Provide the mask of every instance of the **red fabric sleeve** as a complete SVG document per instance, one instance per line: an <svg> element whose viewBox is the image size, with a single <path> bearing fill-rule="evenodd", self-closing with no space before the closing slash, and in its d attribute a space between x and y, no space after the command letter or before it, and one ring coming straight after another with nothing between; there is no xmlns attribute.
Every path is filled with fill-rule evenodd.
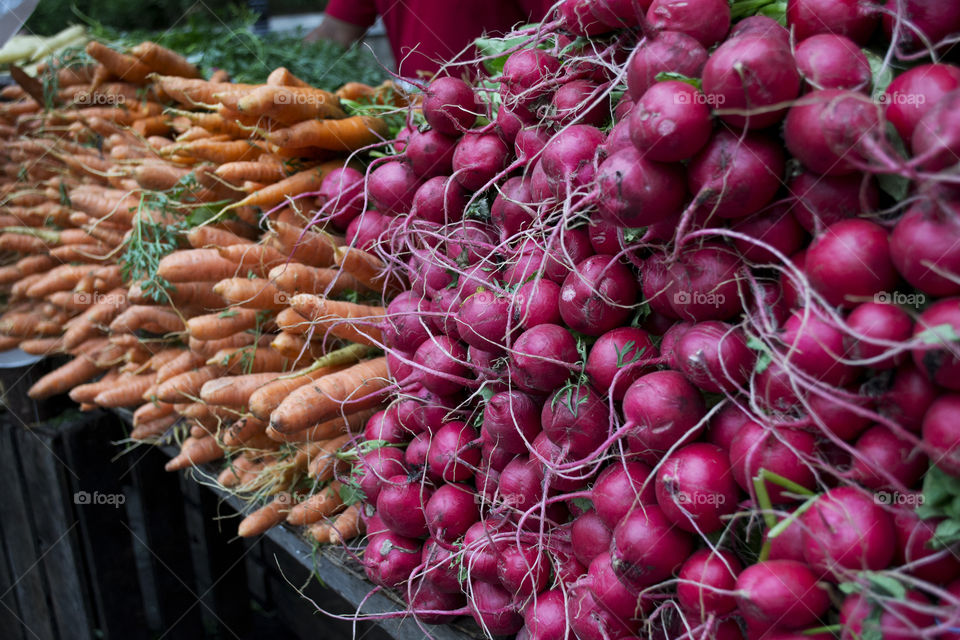
<svg viewBox="0 0 960 640"><path fill-rule="evenodd" d="M376 20L377 14L376 4L374 0L330 0L324 12L334 18L365 28L372 26Z"/></svg>

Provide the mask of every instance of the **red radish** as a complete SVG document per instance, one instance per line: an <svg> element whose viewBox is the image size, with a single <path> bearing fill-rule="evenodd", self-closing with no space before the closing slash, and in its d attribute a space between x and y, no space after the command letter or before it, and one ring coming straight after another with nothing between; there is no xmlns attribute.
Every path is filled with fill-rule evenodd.
<svg viewBox="0 0 960 640"><path fill-rule="evenodd" d="M915 348L912 352L914 363L929 376L932 381L951 390L960 390L960 347L950 335L956 336L960 328L960 298L944 298L927 307L917 320L914 331L914 339L920 338L928 348Z"/></svg>
<svg viewBox="0 0 960 640"><path fill-rule="evenodd" d="M514 101L520 105L527 105L539 98L547 91L548 81L558 73L560 68L560 62L557 58L538 48L520 49L520 50L510 55L504 63L501 79L501 92L510 98L508 102L512 107Z"/></svg>
<svg viewBox="0 0 960 640"><path fill-rule="evenodd" d="M657 76L663 72L670 72L689 77L699 77L709 56L705 47L693 37L679 31L666 30L658 32L653 38L643 40L631 57L627 65L627 82L630 94L634 100L639 100L643 95L657 80Z"/></svg>
<svg viewBox="0 0 960 640"><path fill-rule="evenodd" d="M561 22L564 29L576 36L583 37L594 36L609 31L609 27L598 19L591 11L591 0L565 0L559 6Z"/></svg>
<svg viewBox="0 0 960 640"><path fill-rule="evenodd" d="M453 552L438 545L433 538L429 538L423 545L421 556L421 560L424 566L424 575L435 586L444 591L459 593L462 589L458 577L458 565L461 559Z"/></svg>
<svg viewBox="0 0 960 640"><path fill-rule="evenodd" d="M547 437L546 433L541 432L533 441L531 458L535 458L534 454L547 462L543 464L539 464L537 468L541 478L550 485L551 490L562 492L573 492L581 490L590 482L591 478L562 478L551 470L558 465L571 463L571 456L566 454L564 450ZM561 511L564 507L564 503L556 502L548 508L548 515L554 515L559 516ZM581 473L573 475L583 475ZM553 512L549 512L552 507Z"/></svg>
<svg viewBox="0 0 960 640"><path fill-rule="evenodd" d="M727 522L721 517L736 511L738 492L737 485L732 473L727 452L714 445L703 443L695 443L678 449L667 457L657 471L656 494L658 503L666 516L682 529L695 533L709 533L722 529Z"/></svg>
<svg viewBox="0 0 960 640"><path fill-rule="evenodd" d="M516 137L514 146L516 155L518 160L531 160L538 156L552 137L552 133L546 128L542 126L528 126L521 130Z"/></svg>
<svg viewBox="0 0 960 640"><path fill-rule="evenodd" d="M603 149L604 155L608 157L624 149L635 147L631 138L629 113L622 118L618 118L616 124L609 130ZM631 101L631 114L632 110L633 103Z"/></svg>
<svg viewBox="0 0 960 640"><path fill-rule="evenodd" d="M665 254L655 253L646 260L643 268L642 289L643 296L652 309L670 318L698 321L713 320L723 320L739 314L742 310L738 292L737 269L743 265L730 250L721 245L704 244L681 254L679 261L671 264Z"/></svg>
<svg viewBox="0 0 960 640"><path fill-rule="evenodd" d="M423 112L426 119L432 128L443 134L455 136L472 127L476 120L480 108L473 90L461 79L450 77L436 78L429 86L423 104Z"/></svg>
<svg viewBox="0 0 960 640"><path fill-rule="evenodd" d="M496 584L482 580L473 580L470 585L468 602L474 619L487 633L494 635L511 635L520 630L523 625L523 620L514 603L512 595Z"/></svg>
<svg viewBox="0 0 960 640"><path fill-rule="evenodd" d="M445 376L463 377L468 375L468 369L465 363L466 359L466 351L461 344L445 336L437 336L425 340L417 349L414 356L414 361L421 366L421 382L429 390L439 395L449 395L462 389L462 383L456 380L452 380Z"/></svg>
<svg viewBox="0 0 960 640"><path fill-rule="evenodd" d="M624 323L631 313L631 307L636 302L637 287L633 276L629 270L611 256L595 255L577 264L575 268L564 280L560 295L559 311L566 325L573 330L590 335L599 335Z"/></svg>
<svg viewBox="0 0 960 640"><path fill-rule="evenodd" d="M651 603L647 597L641 597L638 590L619 579L614 570L610 553L606 551L596 556L589 565L587 583L598 604L621 620L630 621L639 620Z"/></svg>
<svg viewBox="0 0 960 640"><path fill-rule="evenodd" d="M902 51L914 51L927 48L931 45L936 45L960 30L960 8L955 3L932 0L886 0L882 21L884 31L888 38L896 41ZM893 17L897 15L901 16L901 20L899 33L893 33L897 23ZM949 46L949 42L933 48L937 50L946 50Z"/></svg>
<svg viewBox="0 0 960 640"><path fill-rule="evenodd" d="M764 134L750 133L744 137L721 128L689 165L687 178L690 192L696 194L698 207L706 213L724 218L742 218L758 211L770 202L781 185L781 178L785 170L785 162L782 143Z"/></svg>
<svg viewBox="0 0 960 640"><path fill-rule="evenodd" d="M569 456L574 459L582 458L593 452L608 437L609 421L607 405L589 385L569 384L553 393L542 406L541 419L543 431L550 440L567 451Z"/></svg>
<svg viewBox="0 0 960 640"><path fill-rule="evenodd" d="M561 385L569 376L575 364L579 359L575 339L565 328L551 324L540 324L525 331L516 339L511 357L511 373L516 383L523 389L533 391L548 392Z"/></svg>
<svg viewBox="0 0 960 640"><path fill-rule="evenodd" d="M535 505L542 496L542 484L538 461L522 456L518 456L508 463L501 473L500 478L500 494L504 504L520 512L526 511Z"/></svg>
<svg viewBox="0 0 960 640"><path fill-rule="evenodd" d="M586 372L597 389L608 389L611 396L617 400L622 400L627 388L639 377L650 372L649 367L639 366L639 362L657 357L657 349L647 332L642 329L633 327L620 327L602 334L590 349L586 364Z"/></svg>
<svg viewBox="0 0 960 640"><path fill-rule="evenodd" d="M364 440L377 440L392 444L405 444L410 440L413 434L401 425L397 415L396 404L386 410L380 411L373 415L367 422L364 429ZM389 474L394 475L399 472Z"/></svg>
<svg viewBox="0 0 960 640"><path fill-rule="evenodd" d="M499 192L491 207L491 217L493 224L501 229L501 237L510 237L530 227L534 219L534 208L528 180L520 177L513 177L504 182L500 187Z"/></svg>
<svg viewBox="0 0 960 640"><path fill-rule="evenodd" d="M591 244L596 253L603 254L616 255L620 253L622 249L618 234L618 226L604 220L594 219L591 223L588 229Z"/></svg>
<svg viewBox="0 0 960 640"><path fill-rule="evenodd" d="M733 439L741 428L747 423L751 421L750 417L740 408L733 404L726 404L719 412L715 413L711 420L707 436L709 442L725 450L729 450Z"/></svg>
<svg viewBox="0 0 960 640"><path fill-rule="evenodd" d="M594 176L593 159L604 140L604 135L598 128L587 125L572 125L553 136L543 149L541 160L542 169L549 182L551 193L560 194L577 189L590 183Z"/></svg>
<svg viewBox="0 0 960 640"><path fill-rule="evenodd" d="M822 494L800 518L804 529L804 557L809 565L824 573L840 575L846 570L880 570L888 567L894 555L895 535L892 519L871 495L856 487L836 487Z"/></svg>
<svg viewBox="0 0 960 640"><path fill-rule="evenodd" d="M416 132L412 134L407 142L405 154L409 161L414 172L420 179L425 180L436 176L447 175L451 172L454 151L457 146L457 141L435 130L430 130L423 132Z"/></svg>
<svg viewBox="0 0 960 640"><path fill-rule="evenodd" d="M430 335L426 322L418 314L430 311L430 302L422 299L413 293L408 291L398 294L387 307L387 318L383 328L385 342L393 348L400 351L409 352L415 351Z"/></svg>
<svg viewBox="0 0 960 640"><path fill-rule="evenodd" d="M531 395L515 390L496 393L488 400L484 408L482 430L485 436L489 437L491 442L507 451L518 454L525 453L529 443L540 432L540 403Z"/></svg>
<svg viewBox="0 0 960 640"><path fill-rule="evenodd" d="M427 537L428 531L423 507L428 502L433 490L417 481L410 481L405 474L389 477L382 485L377 500L377 512L384 524L394 533L411 538Z"/></svg>
<svg viewBox="0 0 960 640"><path fill-rule="evenodd" d="M782 629L797 629L812 626L825 614L830 604L827 592L817 584L818 577L802 563L789 560L768 560L748 567L741 572L736 582L738 607L745 620L751 625L763 630L778 627Z"/></svg>
<svg viewBox="0 0 960 640"><path fill-rule="evenodd" d="M809 232L815 232L834 223L844 219L872 213L879 205L879 191L874 181L859 174L840 176L822 176L804 171L791 177L787 185L792 206L791 211L799 224ZM862 187L865 204L861 204L861 191Z"/></svg>
<svg viewBox="0 0 960 640"><path fill-rule="evenodd" d="M461 220L467 201L467 193L459 183L446 176L436 176L426 181L420 186L415 194L411 211L411 217L443 225Z"/></svg>
<svg viewBox="0 0 960 640"><path fill-rule="evenodd" d="M402 359L408 360L412 359L412 354L392 350L387 352L386 356L388 369L392 378L398 381L401 386L405 386L419 381L419 374L414 371L413 367Z"/></svg>
<svg viewBox="0 0 960 640"><path fill-rule="evenodd" d="M608 550L612 537L612 532L593 508L580 515L572 522L570 530L570 539L575 557L581 564L588 566L594 558Z"/></svg>
<svg viewBox="0 0 960 640"><path fill-rule="evenodd" d="M416 434L425 431L433 432L441 427L446 415L458 405L459 399L455 396L439 396L423 388L418 388L408 392L396 405L397 419L402 427Z"/></svg>
<svg viewBox="0 0 960 640"><path fill-rule="evenodd" d="M731 552L724 550L714 552L708 549L702 549L693 553L683 564L678 575L680 581L677 587L677 601L685 611L702 619L710 615L724 616L738 608L734 594L723 591L732 592L736 589L737 578L742 568L741 563Z"/></svg>
<svg viewBox="0 0 960 640"><path fill-rule="evenodd" d="M554 94L551 103L556 112L556 118L560 124L577 123L600 127L610 120L610 104L609 97L604 95L596 84L587 80L573 80L560 86Z"/></svg>
<svg viewBox="0 0 960 640"><path fill-rule="evenodd" d="M555 638L563 638L567 630L566 617L566 599L562 590L557 588L541 593L524 607L523 613L525 626L521 634L526 632L528 640L551 640Z"/></svg>
<svg viewBox="0 0 960 640"><path fill-rule="evenodd" d="M748 35L761 35L767 37L776 38L785 44L790 45L790 33L780 23L769 17L762 15L753 15L740 20L734 24L728 36L728 39Z"/></svg>
<svg viewBox="0 0 960 640"><path fill-rule="evenodd" d="M390 588L396 587L405 583L420 563L421 551L420 542L388 531L371 535L364 551L364 566L367 577L376 584Z"/></svg>
<svg viewBox="0 0 960 640"><path fill-rule="evenodd" d="M890 236L890 253L894 266L908 283L927 294L935 296L947 296L960 294L960 284L956 281L960 271L960 252L955 250L960 238L960 223L958 219L960 207L957 203L938 203L922 202L910 208L897 224ZM950 279L944 274L953 274L954 278Z"/></svg>
<svg viewBox="0 0 960 640"><path fill-rule="evenodd" d="M504 346L508 331L510 299L496 296L492 292L480 290L465 299L456 314L455 319L458 333L464 342L476 348L491 351L500 351Z"/></svg>
<svg viewBox="0 0 960 640"><path fill-rule="evenodd" d="M868 156L864 149L865 141L883 136L878 105L863 93L833 89L812 91L790 108L785 121L784 136L787 149L810 170L821 175L840 176L858 172L856 161L864 162Z"/></svg>
<svg viewBox="0 0 960 640"><path fill-rule="evenodd" d="M907 429L916 433L920 432L924 415L929 407L939 395L939 391L926 375L910 361L897 369L889 387L878 399L878 412Z"/></svg>
<svg viewBox="0 0 960 640"><path fill-rule="evenodd" d="M875 29L879 18L879 12L872 6L859 0L787 0L787 22L795 31L795 36L799 42L819 33L832 33L846 36L861 46L867 42Z"/></svg>
<svg viewBox="0 0 960 640"><path fill-rule="evenodd" d="M508 592L515 594L518 600L526 600L533 594L542 592L546 588L550 572L550 562L546 555L534 545L524 545L519 547L515 544L506 544L500 550L497 564L499 581Z"/></svg>
<svg viewBox="0 0 960 640"><path fill-rule="evenodd" d="M942 395L932 403L923 419L922 434L924 442L933 448L934 452L931 456L936 466L953 475L960 475L960 430L958 426L957 416L960 409L960 394L950 393Z"/></svg>
<svg viewBox="0 0 960 640"><path fill-rule="evenodd" d="M466 603L463 593L440 590L430 578L421 578L410 585L412 593L408 597L410 609L419 620L427 624L442 624L451 622L460 615L459 611ZM448 611L451 613L439 613L442 611Z"/></svg>
<svg viewBox="0 0 960 640"><path fill-rule="evenodd" d="M592 247L589 241L589 235L585 227L577 227L575 228L562 228L559 233L550 239L550 245L547 251L544 274L549 280L562 285L565 279L577 265L594 254Z"/></svg>
<svg viewBox="0 0 960 640"><path fill-rule="evenodd" d="M338 230L345 230L351 221L362 213L363 203L363 185L364 175L359 171L351 167L344 167L334 170L327 174L321 183L318 196L318 205L322 206L328 203L333 203L330 221Z"/></svg>
<svg viewBox="0 0 960 640"><path fill-rule="evenodd" d="M457 264L474 265L487 258L494 244L494 230L488 225L478 220L468 220L456 225L447 232L445 243L446 255ZM464 297L474 292L464 293ZM465 290L460 286L461 291Z"/></svg>
<svg viewBox="0 0 960 640"><path fill-rule="evenodd" d="M377 211L369 210L351 220L347 227L345 238L348 246L356 247L368 251L378 243L382 234L388 229L391 218Z"/></svg>
<svg viewBox="0 0 960 640"><path fill-rule="evenodd" d="M803 541L804 532L803 527L799 522L799 517L795 517L793 521L780 531L777 536L771 538L765 533L764 542L770 541L770 549L769 560L785 559L800 562L805 562L803 552L804 548ZM791 512L787 517L793 517L795 512Z"/></svg>
<svg viewBox="0 0 960 640"><path fill-rule="evenodd" d="M405 474L404 453L399 449L392 447L379 447L361 456L354 465L353 476L358 479L359 488L363 493L365 501L371 504L376 504L380 492L387 479Z"/></svg>
<svg viewBox="0 0 960 640"><path fill-rule="evenodd" d="M886 104L885 115L887 120L894 125L902 140L909 142L917 125L923 116L931 110L944 95L960 87L960 70L957 66L937 63L920 65L912 68L895 77L888 87L884 95Z"/></svg>
<svg viewBox="0 0 960 640"><path fill-rule="evenodd" d="M857 306L847 318L847 323L856 338L850 340L851 344L850 352L853 358L862 359L877 358L890 351L890 346L869 343L870 338L897 343L907 341L912 334L913 322L909 315L900 307L887 303L868 302ZM889 356L875 362L871 362L869 366L875 369L892 369L902 362L905 354Z"/></svg>
<svg viewBox="0 0 960 640"><path fill-rule="evenodd" d="M847 355L844 334L836 327L815 315L806 315L803 310L795 312L786 321L782 338L787 350L789 363L815 378L836 386L845 386L857 377L857 368L840 361Z"/></svg>
<svg viewBox="0 0 960 640"><path fill-rule="evenodd" d="M467 568L468 574L472 580L481 580L497 583L497 549L491 538L496 531L496 527L492 525L492 520L474 522L464 536L464 556L463 565Z"/></svg>
<svg viewBox="0 0 960 640"><path fill-rule="evenodd" d="M851 441L859 435L870 425L871 419L852 410L847 408L830 395L810 394L808 401L810 418L821 421L816 424L819 429L821 422L825 429L845 441ZM859 396L853 400L843 398L845 403L860 407L865 410L870 409L871 400L863 396Z"/></svg>
<svg viewBox="0 0 960 640"><path fill-rule="evenodd" d="M659 371L645 375L632 384L624 396L623 409L627 424L632 427L627 436L627 443L630 450L643 456L660 454L679 442L693 442L703 429L702 419L707 412L700 391L693 386L680 374L674 371Z"/></svg>
<svg viewBox="0 0 960 640"><path fill-rule="evenodd" d="M625 462L617 461L603 471L597 479L592 490L593 503L598 517L607 528L611 530L630 512L641 507L655 503L654 479L650 478L651 470L647 465L635 461Z"/></svg>
<svg viewBox="0 0 960 640"><path fill-rule="evenodd" d="M724 42L711 55L703 70L703 91L709 103L720 110L719 118L734 127L749 127L753 129L762 129L780 122L786 113L786 108L782 106L791 102L800 94L801 78L790 49L776 38L748 34Z"/></svg>
<svg viewBox="0 0 960 640"><path fill-rule="evenodd" d="M960 562L950 550L932 548L929 543L937 538L936 528L944 520L939 518L921 520L916 514L912 506L915 501L919 501L920 496L913 494L907 494L914 501L906 500L907 507L898 509L894 517L894 523L897 539L897 551L894 564L918 563L908 571L909 573L922 580L937 584L946 584L960 576ZM932 556L938 556L935 561L922 561Z"/></svg>
<svg viewBox="0 0 960 640"><path fill-rule="evenodd" d="M690 555L692 548L692 541L689 535L678 528L666 517L660 508L654 505L648 505L631 512L616 526L611 554L614 569L620 577L638 588L644 588L670 577Z"/></svg>
<svg viewBox="0 0 960 640"><path fill-rule="evenodd" d="M487 184L500 172L505 168L508 161L509 151L506 145L500 137L494 134L480 134L471 132L464 136L457 144L452 156L453 178L469 191L477 191Z"/></svg>
<svg viewBox="0 0 960 640"><path fill-rule="evenodd" d="M775 205L748 217L737 220L732 229L737 232L753 237L783 254L789 257L805 245L805 232L790 212L788 204ZM746 260L759 264L776 264L780 261L772 251L756 243L735 238L734 244Z"/></svg>
<svg viewBox="0 0 960 640"><path fill-rule="evenodd" d="M647 20L653 29L677 31L690 35L706 47L711 47L725 37L730 27L730 6L723 0L699 0L695 3L684 0L653 0L647 12Z"/></svg>
<svg viewBox="0 0 960 640"><path fill-rule="evenodd" d="M601 195L600 214L604 220L621 227L644 227L680 214L686 194L683 181L683 173L678 165L659 164L646 159L635 147L619 151L602 162L598 168L597 179Z"/></svg>
<svg viewBox="0 0 960 640"><path fill-rule="evenodd" d="M917 609L930 606L929 600L918 591L910 590L902 601L884 602L881 607L878 603L871 602L870 598L861 593L848 596L841 605L839 618L843 631L842 638L846 639L871 637L874 633L882 636L883 640L912 640L922 636L922 631L936 624L934 617ZM872 615L876 607L880 608L879 621Z"/></svg>
<svg viewBox="0 0 960 640"><path fill-rule="evenodd" d="M676 370L680 370L680 364L677 358L677 352L676 347L686 330L693 326L693 323L685 322L676 322L663 334L660 347L662 356L665 360L669 368Z"/></svg>
<svg viewBox="0 0 960 640"><path fill-rule="evenodd" d="M471 525L480 519L480 513L476 498L476 494L464 485L452 484L446 484L439 487L428 500L424 508L428 529L432 537L447 544L451 545L465 533Z"/></svg>
<svg viewBox="0 0 960 640"><path fill-rule="evenodd" d="M642 11L648 10L652 0L595 0L589 3L591 12L604 24L611 28L629 28L639 25L643 16Z"/></svg>
<svg viewBox="0 0 960 640"><path fill-rule="evenodd" d="M417 176L409 164L401 161L390 161L380 165L370 173L367 182L367 190L372 201L382 213L390 215L407 213L411 209L414 196L420 184Z"/></svg>
<svg viewBox="0 0 960 640"><path fill-rule="evenodd" d="M795 51L795 56L798 70L809 85L815 89L835 89L864 90L869 88L872 77L870 66L866 57L854 42L845 36L832 34L819 34L808 38L799 43Z"/></svg>
<svg viewBox="0 0 960 640"><path fill-rule="evenodd" d="M710 392L731 391L744 384L753 370L756 357L755 352L748 348L742 331L722 322L716 321L709 321L692 325L680 336L674 349L674 358L682 373L696 386Z"/></svg>
<svg viewBox="0 0 960 640"><path fill-rule="evenodd" d="M709 141L713 129L710 111L706 98L701 92L686 82L676 81L664 81L655 84L637 101L630 115L630 134L634 145L643 156L658 162L675 162L692 157Z"/></svg>
<svg viewBox="0 0 960 640"><path fill-rule="evenodd" d="M636 628L619 619L597 602L592 592L586 584L580 584L573 587L568 595L567 617L572 635L579 640L618 640L636 637Z"/></svg>
<svg viewBox="0 0 960 640"><path fill-rule="evenodd" d="M513 145L519 132L528 124L529 114L524 112L525 110L521 108L515 110L510 108L506 104L501 104L497 111L496 122L499 133L508 146Z"/></svg>
<svg viewBox="0 0 960 640"><path fill-rule="evenodd" d="M478 435L474 428L462 422L454 421L444 425L434 433L428 455L428 469L432 477L441 478L446 482L459 482L467 480L473 476L474 470L480 462Z"/></svg>
<svg viewBox="0 0 960 640"><path fill-rule="evenodd" d="M898 278L891 259L888 232L877 224L863 219L851 219L834 223L814 239L806 252L806 271L812 285L831 304L851 308L864 299L873 297L877 294L888 294L896 286Z"/></svg>
<svg viewBox="0 0 960 640"><path fill-rule="evenodd" d="M514 306L511 311L514 325L527 329L543 324L561 324L559 305L561 286L550 280L536 278L521 285L514 295Z"/></svg>
<svg viewBox="0 0 960 640"><path fill-rule="evenodd" d="M454 280L450 272L450 261L436 253L420 254L414 253L408 262L408 271L412 290L417 294L429 296L436 296L437 292L449 290L448 288ZM441 325L440 321L434 318L431 322L435 325Z"/></svg>
<svg viewBox="0 0 960 640"><path fill-rule="evenodd" d="M910 441L899 437L888 428L881 425L876 425L867 430L860 436L855 445L856 453L850 473L852 478L864 486L877 490L884 489L896 489L901 485L905 487L914 487L928 467L927 456ZM892 485L886 477L891 476L898 481L899 485Z"/></svg>
<svg viewBox="0 0 960 640"><path fill-rule="evenodd" d="M814 437L809 433L793 429L768 429L755 422L749 422L743 425L731 443L729 454L733 476L742 489L754 496L755 492L753 480L762 469L774 472L810 490L815 487L815 478L811 469L804 461L803 457L813 456L816 444ZM786 495L792 493L767 481L765 485L773 504L790 502L796 499Z"/></svg>

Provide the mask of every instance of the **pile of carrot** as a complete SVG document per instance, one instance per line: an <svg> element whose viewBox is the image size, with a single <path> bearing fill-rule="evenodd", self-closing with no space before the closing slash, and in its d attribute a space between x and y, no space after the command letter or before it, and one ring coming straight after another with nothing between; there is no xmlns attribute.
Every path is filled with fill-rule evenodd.
<svg viewBox="0 0 960 640"><path fill-rule="evenodd" d="M0 320L0 347L71 358L29 389L38 401L65 392L83 408L132 408L134 442L179 444L181 452L166 465L170 471L194 467L217 471L219 484L250 499L251 512L239 525L240 536L256 535L284 521L303 527L319 542L349 540L362 531L358 509L341 496L339 481L355 458L354 435L379 408L390 386L386 365L376 348L386 300L377 258L346 247L344 237L312 225L314 194L331 171L364 161L362 150L385 139L388 130L381 118L348 114L340 102L377 94L377 89L352 83L335 94L313 88L280 67L261 85L234 84L225 77L206 78L181 55L148 41L122 53L94 41L87 46L90 65L45 69L44 95L38 95L39 82L0 90L0 131L3 174L0 186L0 288L7 299ZM131 255L157 254L143 228L166 228L175 240L148 275L131 266ZM200 209L207 214L202 225L190 221Z"/></svg>

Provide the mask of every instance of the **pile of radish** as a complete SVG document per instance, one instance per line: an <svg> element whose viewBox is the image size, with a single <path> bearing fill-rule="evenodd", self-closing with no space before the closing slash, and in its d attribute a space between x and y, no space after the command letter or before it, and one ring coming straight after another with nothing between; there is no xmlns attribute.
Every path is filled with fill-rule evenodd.
<svg viewBox="0 0 960 640"><path fill-rule="evenodd" d="M533 640L643 638L960 638L960 480L960 67L950 63L960 36L960 4L935 0L792 0L784 3L786 27L754 10L774 14L779 3L685 0L563 0L548 23L523 28L483 57L491 77L466 82L467 63L430 82L390 155L374 162L364 177L364 208L329 204L321 213L347 223L347 241L375 254L411 284L388 305L382 345L400 392L365 425L368 450L345 481L362 490L368 543L362 561L372 582L399 591L420 623L436 624L469 614L487 634Z"/></svg>

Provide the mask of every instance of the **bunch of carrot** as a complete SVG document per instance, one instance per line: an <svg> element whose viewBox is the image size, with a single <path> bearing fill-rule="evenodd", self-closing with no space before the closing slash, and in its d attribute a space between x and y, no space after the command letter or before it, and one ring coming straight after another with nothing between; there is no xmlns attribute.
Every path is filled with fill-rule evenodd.
<svg viewBox="0 0 960 640"><path fill-rule="evenodd" d="M280 67L264 85L236 85L223 76L202 80L199 71L180 55L148 41L123 54L94 41L86 49L91 65L45 69L44 95L30 82L0 90L0 131L4 180L0 187L0 283L8 297L0 322L0 346L73 357L30 388L36 400L67 392L83 408L134 408L131 440L152 443L179 441L181 449L167 470L220 463L219 484L264 505L240 523L239 535L255 535L283 521L309 527L310 536L321 542L349 540L361 531L358 508L344 503L337 478L349 472L354 435L380 406L389 387L386 363L376 352L385 302L378 259L346 246L344 237L311 226L313 199L297 198L318 191L326 174L346 166L345 156L385 138L386 126L379 118L347 115L339 101L377 94L372 87L350 83L335 95L313 88ZM164 229L169 246L143 234L145 228ZM155 264L145 266L134 257L152 256Z"/></svg>

